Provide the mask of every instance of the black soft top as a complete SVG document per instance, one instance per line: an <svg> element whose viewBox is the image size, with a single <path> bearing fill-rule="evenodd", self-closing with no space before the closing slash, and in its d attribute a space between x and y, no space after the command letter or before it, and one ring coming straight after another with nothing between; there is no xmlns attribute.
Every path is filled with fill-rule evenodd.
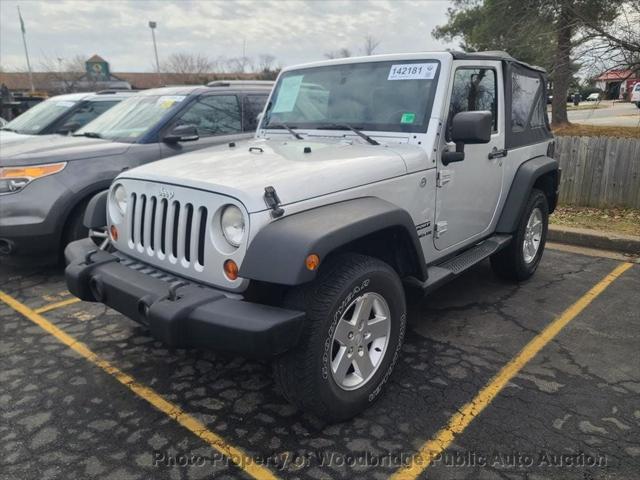
<svg viewBox="0 0 640 480"><path fill-rule="evenodd" d="M453 58L457 60L492 60L503 61L517 64L526 68L547 74L545 69L541 67L528 64L518 60L513 57L508 53L504 51L494 51L472 52L451 51Z"/></svg>

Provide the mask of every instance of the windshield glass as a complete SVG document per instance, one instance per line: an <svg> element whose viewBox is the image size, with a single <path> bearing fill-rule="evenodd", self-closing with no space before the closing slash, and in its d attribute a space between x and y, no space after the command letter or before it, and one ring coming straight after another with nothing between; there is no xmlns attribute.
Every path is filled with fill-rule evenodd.
<svg viewBox="0 0 640 480"><path fill-rule="evenodd" d="M37 134L78 103L74 101L58 100L52 98L37 104L5 125L2 129L11 130L23 134Z"/></svg>
<svg viewBox="0 0 640 480"><path fill-rule="evenodd" d="M316 67L286 72L280 77L267 110L262 128L280 128L283 123L291 128L328 128L332 126L348 124L352 127L363 130L403 132L426 132L437 82L439 62L435 60L398 61L357 63Z"/></svg>
<svg viewBox="0 0 640 480"><path fill-rule="evenodd" d="M106 139L133 142L153 127L169 111L176 108L187 96L181 95L142 95L130 98L113 107L78 131L73 135L81 135L94 136Z"/></svg>

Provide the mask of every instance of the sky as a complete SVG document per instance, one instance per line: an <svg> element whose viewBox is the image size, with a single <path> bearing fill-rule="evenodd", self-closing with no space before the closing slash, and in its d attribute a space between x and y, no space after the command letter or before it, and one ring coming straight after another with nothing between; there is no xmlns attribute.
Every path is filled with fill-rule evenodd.
<svg viewBox="0 0 640 480"><path fill-rule="evenodd" d="M245 45L247 56L255 58L262 54L274 55L279 65L284 66L323 59L326 52L347 48L355 54L361 54L365 35L371 35L381 42L375 53L390 53L438 50L457 46L434 40L431 34L434 27L446 22L446 10L452 3L446 0L272 0L153 1L149 0L0 0L0 64L5 71L27 70L16 6L20 6L26 29L27 42L33 71L41 71L43 62L56 62L58 58L69 59L79 55L87 58L97 53L108 61L112 71L152 71L154 67L153 46L148 20L157 21L156 35L160 61L173 53L184 52L203 55L212 59L241 57Z"/></svg>

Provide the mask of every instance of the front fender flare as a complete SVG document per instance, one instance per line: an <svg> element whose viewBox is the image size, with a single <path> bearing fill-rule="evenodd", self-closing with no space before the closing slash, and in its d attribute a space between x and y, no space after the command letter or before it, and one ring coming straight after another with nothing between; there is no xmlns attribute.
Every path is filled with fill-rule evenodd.
<svg viewBox="0 0 640 480"><path fill-rule="evenodd" d="M411 241L420 274L426 279L426 269L423 252L416 231L416 227L409 213L390 202L374 197L365 197L323 206L287 216L272 222L259 231L249 246L240 268L239 276L248 279L286 285L297 285L313 280L317 272L308 270L305 265L305 260L308 255L313 253L318 255L322 261L333 251L351 242L376 232L391 228L405 229Z"/></svg>

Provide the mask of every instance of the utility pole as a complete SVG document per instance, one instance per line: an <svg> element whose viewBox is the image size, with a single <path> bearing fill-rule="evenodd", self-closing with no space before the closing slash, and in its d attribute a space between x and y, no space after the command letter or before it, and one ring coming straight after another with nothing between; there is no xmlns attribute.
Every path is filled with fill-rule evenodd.
<svg viewBox="0 0 640 480"><path fill-rule="evenodd" d="M156 66L157 76L158 74L158 79L160 82L160 69L159 60L156 41L155 34L155 29L157 26L157 22L153 21L149 21L148 24L151 30L152 34L153 43L155 56Z"/></svg>
<svg viewBox="0 0 640 480"><path fill-rule="evenodd" d="M32 71L28 51L26 40L26 31L23 19L21 15L20 8L21 7L17 6L19 17L25 54L28 70L30 84L31 92L35 92Z"/></svg>

